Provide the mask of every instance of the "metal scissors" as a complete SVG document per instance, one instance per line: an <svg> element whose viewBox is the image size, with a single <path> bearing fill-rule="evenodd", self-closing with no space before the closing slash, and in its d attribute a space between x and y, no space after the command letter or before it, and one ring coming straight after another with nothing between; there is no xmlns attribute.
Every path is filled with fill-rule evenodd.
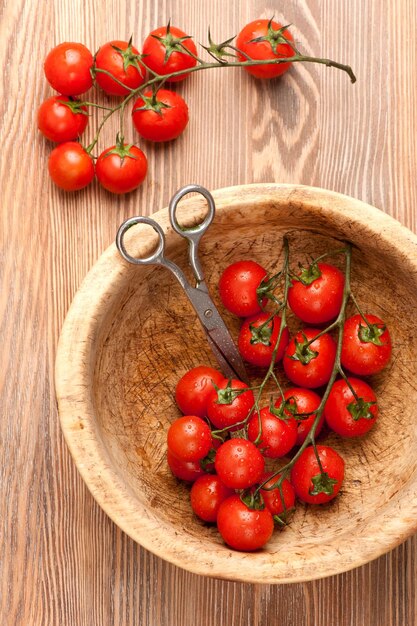
<svg viewBox="0 0 417 626"><path fill-rule="evenodd" d="M243 361L222 318L209 294L205 280L203 270L198 257L198 247L201 239L213 220L215 213L215 205L213 197L207 189L198 185L187 185L176 192L169 204L169 214L171 225L175 232L188 241L188 250L189 262L196 280L196 285L192 286L179 266L165 257L165 237L162 228L156 221L149 217L139 216L128 219L119 228L116 237L116 245L120 253L125 260L136 265L156 264L165 267L171 271L180 284L192 305L205 332L209 343L224 375L228 378L237 378L247 382L247 375ZM124 244L124 237L128 229L137 224L147 224L155 230L159 237L159 243L154 253L144 258L133 257L127 251ZM182 227L178 222L176 215L178 203L183 197L192 192L200 193L208 202L208 213L202 222L196 226L189 228Z"/></svg>

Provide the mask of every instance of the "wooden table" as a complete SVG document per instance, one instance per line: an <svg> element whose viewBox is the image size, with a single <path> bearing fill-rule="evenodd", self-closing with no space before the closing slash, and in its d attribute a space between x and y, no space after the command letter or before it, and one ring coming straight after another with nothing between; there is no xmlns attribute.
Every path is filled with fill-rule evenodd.
<svg viewBox="0 0 417 626"><path fill-rule="evenodd" d="M293 0L283 3L174 0L170 3L62 0L41 3L30 0L4 0L1 25L1 67L2 207L0 267L1 514L0 573L0 623L9 626L177 626L286 625L409 626L417 622L416 570L417 544L415 536L392 552L363 567L329 579L297 585L277 586L235 584L191 575L149 554L121 532L98 507L81 479L67 449L60 430L54 394L53 375L57 341L64 316L84 275L114 238L119 223L138 212L150 213L166 205L172 193L183 184L197 182L211 189L250 182L270 181L303 183L338 190L374 204L416 232L417 42L416 34L417 4L412 0ZM353 86L342 72L320 66L297 66L278 82L255 82L241 70L212 70L195 75L178 88L190 105L190 123L183 137L166 146L142 145L149 158L149 174L141 189L125 197L114 197L94 185L73 195L58 191L47 177L47 159L52 146L36 132L36 111L40 102L52 93L42 74L42 62L49 48L65 40L84 42L92 51L110 39L128 39L131 33L139 46L148 32L169 19L205 43L208 24L216 41L231 37L248 21L273 15L289 24L303 51L352 64L359 81ZM118 120L112 120L101 138L101 148L114 142ZM101 114L94 112L90 125L95 126Z"/></svg>

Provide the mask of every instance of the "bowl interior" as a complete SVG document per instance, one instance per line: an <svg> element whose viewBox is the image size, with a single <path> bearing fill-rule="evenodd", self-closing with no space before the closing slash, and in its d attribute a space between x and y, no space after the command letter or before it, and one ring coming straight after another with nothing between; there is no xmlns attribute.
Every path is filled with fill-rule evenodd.
<svg viewBox="0 0 417 626"><path fill-rule="evenodd" d="M364 310L380 316L390 327L394 345L392 361L386 371L370 380L379 400L380 418L372 432L357 440L344 440L326 431L319 439L335 447L346 460L346 474L342 492L330 505L318 507L298 505L289 527L275 533L266 548L254 554L239 554L225 547L215 527L204 524L193 515L189 500L189 487L173 477L166 463L166 435L169 425L180 413L173 398L177 380L190 368L200 364L217 365L197 319L179 284L168 270L156 266L129 267L112 251L112 260L122 268L114 282L111 296L105 300L89 353L89 420L94 422L94 445L99 447L129 503L129 516L124 518L123 498L118 500L117 512L110 503L105 510L134 538L164 558L199 573L247 581L270 582L304 580L335 573L360 564L395 545L415 528L408 509L404 510L404 495L414 493L417 461L415 407L417 403L414 315L417 305L416 274L412 259L372 219L390 220L373 208L369 214L338 195L331 207L310 192L295 199L286 193L265 195L257 191L256 197L235 199L233 203L219 197L216 219L201 242L200 257L211 293L235 339L241 322L223 310L216 290L219 277L226 264L249 257L276 272L283 258L283 234L288 234L292 267L324 252L341 247L340 240L349 239L354 245L352 261L352 289ZM186 242L168 228L165 213L159 212L167 232L167 256L183 267L187 265ZM198 214L204 209L195 200L189 215ZM300 323L290 316L290 329L300 328ZM256 370L248 368L253 381L261 380ZM339 256L330 261L343 267L343 258ZM102 492L96 489L96 498L105 505ZM276 369L286 388L281 366Z"/></svg>

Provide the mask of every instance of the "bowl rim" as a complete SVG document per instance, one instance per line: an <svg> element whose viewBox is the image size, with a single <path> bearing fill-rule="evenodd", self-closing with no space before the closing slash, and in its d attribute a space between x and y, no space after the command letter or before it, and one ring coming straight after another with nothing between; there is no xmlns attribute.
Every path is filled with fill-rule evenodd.
<svg viewBox="0 0 417 626"><path fill-rule="evenodd" d="M94 345L105 310L104 304L109 300L112 289L131 267L122 259L113 243L102 254L85 277L72 302L62 327L57 348L55 366L55 389L61 426L68 447L81 476L98 504L123 531L146 549L167 561L193 573L228 580L253 583L289 583L309 581L341 573L363 565L389 551L404 541L417 530L417 486L409 482L404 488L410 495L394 520L387 517L383 533L378 532L378 526L373 523L363 525L362 534L352 554L351 545L337 545L336 540L316 551L321 563L320 568L309 568L307 563L288 563L285 571L276 567L276 562L268 552L241 553L222 546L217 559L205 557L197 540L192 537L184 541L176 541L171 527L152 515L143 503L137 499L131 487L122 481L112 464L95 422L90 381L94 362ZM372 234L382 238L385 244L398 252L417 278L417 236L394 218L375 207L346 195L320 188L302 185L270 183L259 183L222 188L212 191L218 210L230 210L244 203L266 201L300 205L308 204L312 209L334 217L366 226ZM152 214L166 233L170 230L167 207ZM84 313L80 318L80 304ZM200 556L196 561L197 550Z"/></svg>

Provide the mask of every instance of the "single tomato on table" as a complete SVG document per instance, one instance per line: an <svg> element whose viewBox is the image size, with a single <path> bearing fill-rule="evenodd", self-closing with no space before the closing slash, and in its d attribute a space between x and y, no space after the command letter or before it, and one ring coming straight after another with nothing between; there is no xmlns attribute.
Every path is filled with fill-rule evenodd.
<svg viewBox="0 0 417 626"><path fill-rule="evenodd" d="M207 415L211 423L218 429L223 429L227 428L233 431L233 427L239 428L239 423L247 418L254 404L254 398L253 391L248 388L248 385L237 379L223 379L217 386L217 388L210 392L207 402Z"/></svg>
<svg viewBox="0 0 417 626"><path fill-rule="evenodd" d="M64 42L53 48L48 54L44 63L44 73L51 87L61 94L69 96L74 96L82 94L92 87L93 81L91 73L93 65L93 57L90 51L82 43Z"/></svg>
<svg viewBox="0 0 417 626"><path fill-rule="evenodd" d="M64 95L50 97L42 103L38 110L37 116L38 128L43 135L48 139L56 143L61 143L77 139L84 131L88 122L88 118L87 107L78 100Z"/></svg>
<svg viewBox="0 0 417 626"><path fill-rule="evenodd" d="M378 373L386 367L391 357L392 349L391 337L388 329L386 325L378 316L370 314L364 316L365 320L361 315L357 314L347 319L344 325L343 332L341 359L342 366L354 374L361 376L368 376Z"/></svg>
<svg viewBox="0 0 417 626"><path fill-rule="evenodd" d="M268 542L273 533L274 527L274 523L272 515L267 507L260 509L251 509L242 501L239 495L233 495L222 502L219 508L217 516L217 526L221 536L227 545L237 550L246 551L253 551L261 548Z"/></svg>
<svg viewBox="0 0 417 626"><path fill-rule="evenodd" d="M320 334L321 330L314 328L307 328L298 332L290 341L283 357L283 364L285 372L290 381L301 387L316 388L325 384L330 380L336 355L336 344L333 338L327 333Z"/></svg>
<svg viewBox="0 0 417 626"><path fill-rule="evenodd" d="M230 312L240 317L249 317L262 312L262 306L266 305L267 300L258 294L262 282L267 276L267 271L259 264L251 260L243 260L234 263L225 268L219 280L219 294L223 304Z"/></svg>
<svg viewBox="0 0 417 626"><path fill-rule="evenodd" d="M113 193L120 194L127 193L135 189L142 183L146 176L148 167L146 155L136 145L119 143L106 149L99 156L96 163L96 172L97 178L102 186L107 190Z"/></svg>
<svg viewBox="0 0 417 626"><path fill-rule="evenodd" d="M207 405L210 394L216 389L214 385L218 385L225 380L222 374L217 370L208 366L196 366L188 371L181 377L176 386L175 393L175 400L180 410L185 414L203 417L207 416Z"/></svg>
<svg viewBox="0 0 417 626"><path fill-rule="evenodd" d="M324 408L324 416L327 424L330 428L341 436L350 438L360 436L368 432L373 426L378 416L377 398L371 387L363 380L353 377L348 377L347 381L340 379L333 384Z"/></svg>
<svg viewBox="0 0 417 626"><path fill-rule="evenodd" d="M271 316L269 313L263 312L246 319L243 323L240 330L238 340L238 348L241 355L247 362L260 367L268 367L271 363L278 340L281 327L281 318L277 315ZM279 344L275 354L274 362L278 362L282 359L284 352L289 340L289 332L286 326L281 333Z"/></svg>
<svg viewBox="0 0 417 626"><path fill-rule="evenodd" d="M264 61L289 58L295 55L292 45L294 39L287 28L279 23L272 20L262 19L258 19L246 25L240 32L236 40L236 46L239 51L238 56L239 61L245 61L249 60L258 61ZM292 63L288 62L281 62L279 63L269 63L245 66L244 69L253 76L263 79L270 79L280 76L290 69Z"/></svg>
<svg viewBox="0 0 417 626"><path fill-rule="evenodd" d="M197 50L194 42L191 37L177 27L169 25L155 29L147 36L144 42L142 51L144 58L144 63L154 72L160 75L165 76L173 73L180 72L193 68L197 63ZM168 78L166 82L178 82L183 80L188 76L188 72Z"/></svg>
<svg viewBox="0 0 417 626"><path fill-rule="evenodd" d="M66 142L60 144L51 152L48 162L48 167L49 173L52 179L57 186L66 191L77 191L87 186L94 179L94 166L92 158L80 144L76 142Z"/></svg>
<svg viewBox="0 0 417 626"><path fill-rule="evenodd" d="M308 324L321 324L335 319L339 313L342 305L344 286L344 274L335 266L322 262L313 264L301 270L298 276L294 278L288 292L288 303L295 315L304 322Z"/></svg>
<svg viewBox="0 0 417 626"><path fill-rule="evenodd" d="M146 73L142 64L141 66L139 52L130 42L115 40L107 43L100 47L95 56L94 69L96 83L109 95L122 96L128 95L132 89L136 89L144 82Z"/></svg>
<svg viewBox="0 0 417 626"><path fill-rule="evenodd" d="M334 449L328 446L320 445L316 445L320 466L313 446L306 447L296 461L291 471L290 480L294 488L296 495L301 501L312 504L321 504L329 502L337 496L344 478L344 460Z"/></svg>
<svg viewBox="0 0 417 626"><path fill-rule="evenodd" d="M159 89L155 95L150 89L142 94L135 102L133 106L132 115L133 124L138 132L144 139L155 142L161 142L173 140L183 133L188 123L188 107L185 101L178 93L165 89Z"/></svg>

